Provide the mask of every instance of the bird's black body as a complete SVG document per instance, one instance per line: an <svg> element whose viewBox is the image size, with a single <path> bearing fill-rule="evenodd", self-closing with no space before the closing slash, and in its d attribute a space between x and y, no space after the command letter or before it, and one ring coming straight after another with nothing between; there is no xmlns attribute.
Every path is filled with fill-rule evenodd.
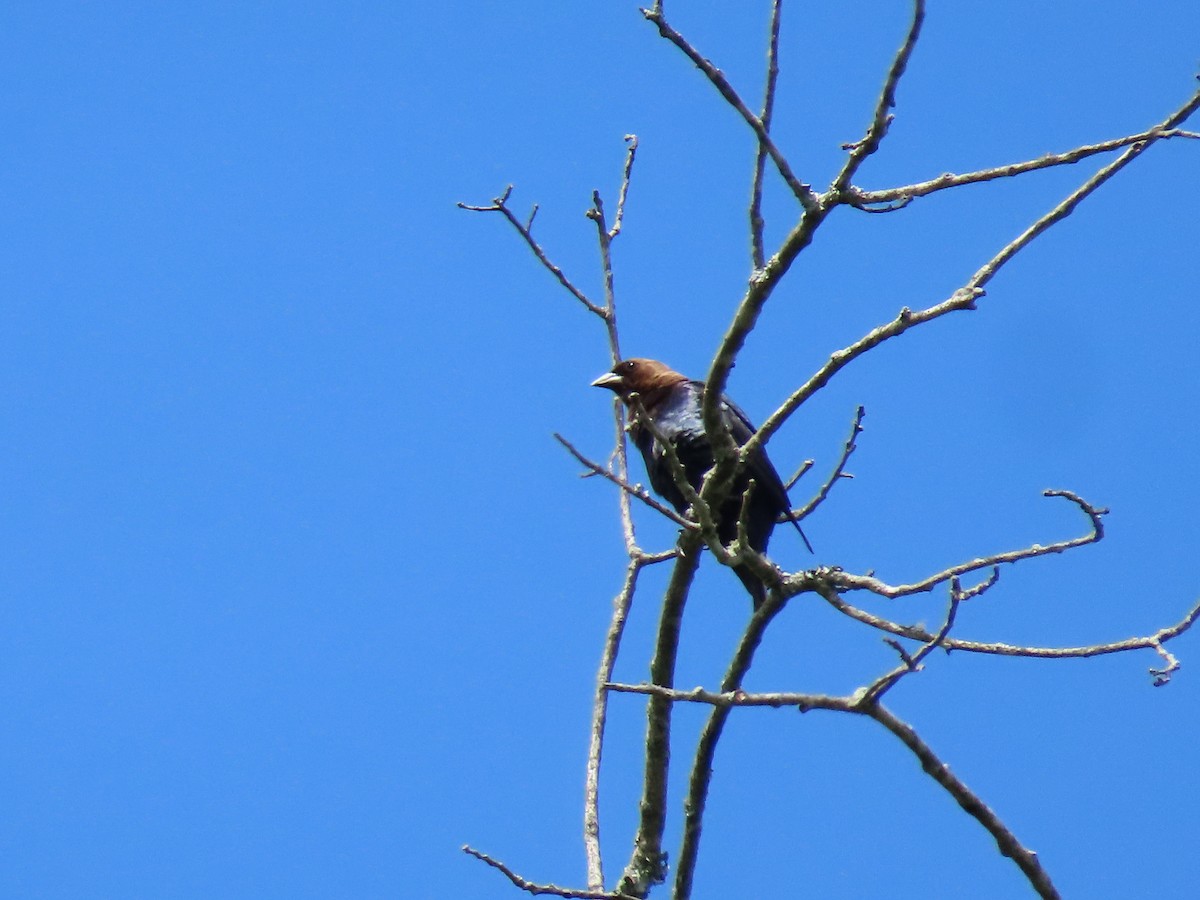
<svg viewBox="0 0 1200 900"><path fill-rule="evenodd" d="M635 393L641 409L653 424L653 429L634 416L629 431L643 458L652 488L682 514L690 506L675 480L670 459L655 433L670 442L692 487L698 492L705 476L715 463L712 447L702 421L703 382L692 381L655 360L629 359L617 364L612 371L592 384L611 389L628 404ZM751 456L715 517L719 539L726 545L735 540L745 492L751 480L755 481L745 521L749 547L761 553L765 552L775 524L784 515L800 528L792 515L786 487L764 451L760 450ZM745 444L756 431L744 413L726 397L722 397L720 409L722 423L739 446ZM766 597L766 587L744 564L733 567L758 609Z"/></svg>

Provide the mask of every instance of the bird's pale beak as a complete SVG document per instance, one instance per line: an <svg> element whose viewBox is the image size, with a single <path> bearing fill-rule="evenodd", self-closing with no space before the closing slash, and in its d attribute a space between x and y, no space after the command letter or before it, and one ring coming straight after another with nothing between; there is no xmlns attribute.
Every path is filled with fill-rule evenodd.
<svg viewBox="0 0 1200 900"><path fill-rule="evenodd" d="M591 382L591 386L605 388L615 391L619 389L623 383L621 376L614 373L608 372Z"/></svg>

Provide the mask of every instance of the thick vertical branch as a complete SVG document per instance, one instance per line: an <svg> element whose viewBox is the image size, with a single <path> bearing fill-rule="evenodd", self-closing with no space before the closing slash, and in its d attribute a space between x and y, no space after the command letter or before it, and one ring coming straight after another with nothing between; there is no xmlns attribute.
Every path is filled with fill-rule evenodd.
<svg viewBox="0 0 1200 900"><path fill-rule="evenodd" d="M661 695L651 696L647 704L647 723L643 795L640 805L640 818L633 854L616 889L620 893L645 896L651 887L665 879L666 860L662 850L662 838L665 827L670 746L671 700ZM664 599L650 672L652 684L670 689L673 684L684 607L698 566L703 542L699 534L688 532L680 536L676 563Z"/></svg>
<svg viewBox="0 0 1200 900"><path fill-rule="evenodd" d="M690 897L701 836L705 808L712 777L712 769L716 748L732 707L715 705L699 739L690 777L688 793L684 808L684 831L676 871L674 900L686 900ZM784 602L778 593L773 591L763 605L753 615L721 684L721 693L730 693L740 689L767 628L776 615L783 609Z"/></svg>

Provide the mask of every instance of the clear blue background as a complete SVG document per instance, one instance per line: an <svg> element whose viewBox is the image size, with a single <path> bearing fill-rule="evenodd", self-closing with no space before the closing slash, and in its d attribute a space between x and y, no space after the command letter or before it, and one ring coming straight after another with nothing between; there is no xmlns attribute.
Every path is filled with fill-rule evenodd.
<svg viewBox="0 0 1200 900"><path fill-rule="evenodd" d="M635 3L10 3L0 15L0 484L0 895L7 897L518 897L501 876L458 851L468 841L537 880L582 885L582 776L594 672L623 562L613 489L591 479L549 438L558 429L598 459L611 447L610 400L587 383L608 366L602 329L538 267L501 219L456 210L454 201L485 202L513 181L518 210L539 202L538 236L585 290L600 296L594 230L582 215L595 187L613 204L627 131L642 138L625 228L615 248L624 349L702 376L746 280L749 134L693 68L641 19ZM977 310L924 327L858 361L801 411L771 446L781 471L814 457L800 500L834 461L857 403L869 411L853 475L806 525L817 559L781 530L772 555L790 569L827 562L905 582L969 557L1084 532L1084 517L1040 490L1066 487L1113 509L1102 544L1005 570L999 586L961 612L958 635L1047 646L1143 635L1177 620L1200 594L1197 566L1200 143L1161 143L1005 269ZM937 655L890 700L1042 859L1066 897L1119 898L1199 892L1200 633L1172 644L1185 666L1165 689L1149 686L1150 652L1062 663ZM1026 897L1020 874L891 737L872 723L823 713L739 712L720 747L696 897ZM857 181L874 189L1021 159L1140 130L1165 118L1196 86L1200 6L1190 3L932 4L888 141ZM891 216L834 215L771 301L729 385L735 398L759 421L825 358L901 308L934 304L1097 166L1090 163L926 198ZM894 2L787 4L776 134L802 178L822 188L863 129L909 9ZM895 663L877 635L805 596L791 603L761 651L749 688L850 691ZM673 18L755 103L760 92L767 3L672 3ZM686 621L678 682L715 685L749 611L737 581L706 560ZM626 861L636 814L644 704L614 697L601 822L610 876ZM631 619L618 677L644 678L664 569L649 574ZM867 604L904 621L939 622L945 596ZM702 710L679 711L674 776L682 779ZM639 509L640 536L649 550L669 547L675 529ZM768 232L778 241L795 210L774 181Z"/></svg>

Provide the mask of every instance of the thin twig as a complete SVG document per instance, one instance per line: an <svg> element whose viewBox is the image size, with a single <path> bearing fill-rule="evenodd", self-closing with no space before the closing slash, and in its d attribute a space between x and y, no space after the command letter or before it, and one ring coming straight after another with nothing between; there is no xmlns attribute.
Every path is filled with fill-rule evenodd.
<svg viewBox="0 0 1200 900"><path fill-rule="evenodd" d="M814 496L807 504L793 513L795 519L802 520L813 512L828 496L834 484L843 478L844 470L849 458L857 448L857 437L863 431L862 422L865 415L865 408L861 405L857 407L850 434L845 442L839 459L828 479L823 483Z"/></svg>
<svg viewBox="0 0 1200 900"><path fill-rule="evenodd" d="M599 811L599 778L607 716L608 695L603 686L611 677L619 651L625 625L636 587L637 575L642 566L670 558L671 554L652 559L638 547L628 487L628 448L624 406L614 398L613 406L615 474L604 468L600 474L615 481L623 490L617 495L623 537L630 564L625 583L616 598L600 661L593 701L593 712L586 769L583 836L590 890L602 891L604 884ZM636 135L626 135L627 149L618 196L617 210L613 227L607 229L599 191L593 193L594 205L588 216L596 223L605 291L604 321L608 339L610 360L614 365L621 359L611 251L611 245L620 232L630 185L638 141ZM662 512L674 518L674 511L660 505L642 490L641 498L654 504ZM586 465L594 465L566 443L568 450Z"/></svg>
<svg viewBox="0 0 1200 900"><path fill-rule="evenodd" d="M589 460L558 434L554 436L585 466L623 488L618 497L623 538L630 561L625 583L614 602L614 612L605 643L597 678L585 788L584 837L590 892L566 892L551 885L548 890L519 878L501 865L473 851L468 851L501 869L517 884L536 893L548 892L571 897L616 897L603 891L603 871L600 850L599 808L599 770L606 716L607 694L603 686L611 677L640 567L674 558L674 552L653 555L644 553L637 545L630 500L633 495L689 530L696 527L628 482L628 456L623 405L614 401L615 448L613 458L615 473ZM617 323L611 245L621 230L637 146L636 135L626 135L627 151L619 191L616 217L611 229L607 226L600 192L593 191L593 204L586 214L597 226L605 299L603 307L588 299L548 257L531 232L538 208L535 203L525 223L520 222L507 205L513 190L512 184L489 205L457 204L461 208L475 212L500 212L520 235L538 259L577 300L605 322L611 360L614 364L621 359Z"/></svg>
<svg viewBox="0 0 1200 900"><path fill-rule="evenodd" d="M924 643L914 655L902 654L902 664L882 676L864 690L863 697L865 702L876 703L903 677L920 669L922 660L935 648L943 645L954 623L959 605L963 599L963 594L956 579L952 579L948 609L942 626L932 638Z"/></svg>
<svg viewBox="0 0 1200 900"><path fill-rule="evenodd" d="M814 466L815 462L813 459L807 459L800 465L796 471L785 483L785 490L790 491L800 479L804 475ZM781 517L781 521L786 520Z"/></svg>
<svg viewBox="0 0 1200 900"><path fill-rule="evenodd" d="M593 708L589 739L589 748L585 774L584 840L587 863L589 889L602 891L604 884L603 864L600 849L599 782L607 715L607 703L608 693L604 686L611 681L623 632L633 600L639 573L645 563L635 557L629 563L622 588L613 601L613 615L606 636L593 699Z"/></svg>
<svg viewBox="0 0 1200 900"><path fill-rule="evenodd" d="M1145 140L1132 145L1113 162L1103 167L1055 208L1038 220L973 275L968 283L969 287L982 289L1011 258L1052 225L1071 214L1079 203L1160 139L1164 133L1179 126L1200 107L1200 89L1185 104L1149 133Z"/></svg>
<svg viewBox="0 0 1200 900"><path fill-rule="evenodd" d="M751 235L752 265L756 271L762 269L765 261L763 245L765 224L762 214L762 200L765 165L768 152L764 143L760 139L757 144L752 183L750 210L749 214ZM767 71L762 113L759 118L764 132L769 133L772 119L778 73L778 50L783 0L774 0L770 25L767 59Z"/></svg>
<svg viewBox="0 0 1200 900"><path fill-rule="evenodd" d="M533 895L548 895L577 900L638 900L638 898L616 892L564 888L554 884L539 884L523 878L502 862L467 845L462 845L461 850L504 874L515 886Z"/></svg>
<svg viewBox="0 0 1200 900"><path fill-rule="evenodd" d="M535 205L527 223L522 223L508 207L507 203L514 186L510 184L502 194L489 205L471 205L461 202L456 204L460 209L479 212L499 212L504 216L523 239L544 267L554 275L561 285L565 288L591 312L602 318L608 318L606 310L592 301L567 278L562 269L550 260L540 245L532 236L531 227L537 209Z"/></svg>
<svg viewBox="0 0 1200 900"><path fill-rule="evenodd" d="M640 10L645 18L656 26L660 35L678 47L708 79L730 106L734 108L755 133L760 143L771 157L781 175L805 210L815 210L819 205L818 198L809 185L802 183L792 170L789 163L772 140L761 119L749 109L723 73L667 22L660 3L656 3L653 8Z"/></svg>
<svg viewBox="0 0 1200 900"><path fill-rule="evenodd" d="M616 485L623 491L634 497L683 528L693 530L701 527L695 522L687 519L654 498L642 486L632 484L614 474L605 467L586 457L569 441L557 432L552 435L574 458L588 469L591 473L602 477Z"/></svg>
<svg viewBox="0 0 1200 900"><path fill-rule="evenodd" d="M628 146L621 186L619 191L617 209L613 224L608 233L610 240L616 238L621 231L629 188L631 180L632 169L638 146L638 137L633 134L626 134L625 139Z"/></svg>
<svg viewBox="0 0 1200 900"><path fill-rule="evenodd" d="M1169 129L1160 133L1156 127L1140 133L1076 148L1067 152L1045 155L1036 159L960 174L947 173L926 181L894 188L870 191L861 190L850 184L844 191L843 200L853 206L862 207L871 204L898 202L905 204L915 198L952 188L1020 175L1029 172L1057 166L1074 164L1089 157L1143 141L1155 135L1162 139L1181 138L1200 139L1200 134L1178 129ZM884 211L866 209L870 212Z"/></svg>
<svg viewBox="0 0 1200 900"><path fill-rule="evenodd" d="M1180 621L1151 635L1092 645L1071 647L1038 647L1014 645L1000 642L986 642L947 637L940 644L946 650L1006 656L1047 659L1082 658L1147 649L1154 650L1167 664L1165 668L1149 668L1156 686L1167 683L1170 675L1180 667L1179 661L1162 646L1190 629L1200 616L1200 603L1196 604ZM873 614L847 603L831 585L826 585L816 587L817 592L838 611L866 625L888 633L923 642L933 640L933 635L920 625L904 625Z"/></svg>
<svg viewBox="0 0 1200 900"><path fill-rule="evenodd" d="M967 561L947 568L912 584L891 585L871 575L857 575L838 571L828 574L829 582L838 589L855 590L866 590L884 597L895 598L925 592L955 577L1002 564L1008 564L1053 553L1061 553L1069 549L1100 541L1104 535L1102 516L1108 513L1107 509L1094 506L1072 492L1063 490L1047 490L1042 493L1047 497L1062 497L1075 503L1089 518L1091 525L1090 533L1048 545L1034 544L1028 547Z"/></svg>
<svg viewBox="0 0 1200 900"><path fill-rule="evenodd" d="M832 184L830 194L837 197L845 190L864 161L877 150L888 131L893 118L890 112L896 105L896 92L898 84L906 69L919 36L925 13L925 0L914 0L912 18L903 43L896 52L876 105L872 121L864 138L846 148L851 151L842 168Z"/></svg>

